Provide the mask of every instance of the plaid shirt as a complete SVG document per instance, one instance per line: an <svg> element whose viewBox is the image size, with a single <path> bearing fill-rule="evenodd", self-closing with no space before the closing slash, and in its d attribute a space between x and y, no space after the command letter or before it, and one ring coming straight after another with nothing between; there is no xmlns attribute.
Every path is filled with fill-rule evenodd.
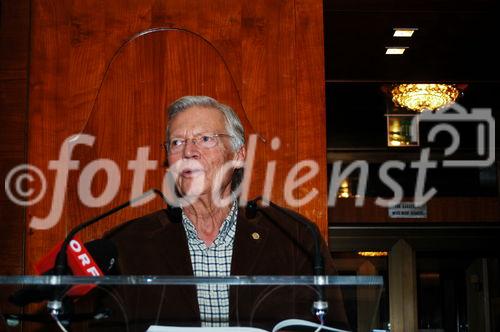
<svg viewBox="0 0 500 332"><path fill-rule="evenodd" d="M230 275L231 267L231 263L238 210L236 201L235 201L227 217L223 222L218 235L211 246L207 247L205 243L198 237L196 230L193 224L186 215L182 211L182 221L187 236L189 249L194 276L212 277L216 276L223 277ZM229 286L219 284L215 285L201 284L197 286L197 295L202 326L229 326Z"/></svg>

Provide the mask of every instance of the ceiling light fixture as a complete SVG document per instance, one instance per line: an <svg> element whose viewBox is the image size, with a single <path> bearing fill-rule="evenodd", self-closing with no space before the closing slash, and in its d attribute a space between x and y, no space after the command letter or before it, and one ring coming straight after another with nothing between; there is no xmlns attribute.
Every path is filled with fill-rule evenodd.
<svg viewBox="0 0 500 332"><path fill-rule="evenodd" d="M430 84L424 83L426 84L400 84L393 87L391 91L392 101L397 105L415 111L421 112L429 110L432 111L448 105L456 100L460 93L458 89L455 85L439 84L434 83Z"/></svg>
<svg viewBox="0 0 500 332"><path fill-rule="evenodd" d="M394 32L393 37L405 37L407 38L412 37L413 33L417 30L419 29L415 28L393 28Z"/></svg>
<svg viewBox="0 0 500 332"><path fill-rule="evenodd" d="M400 55L404 54L405 50L409 47L386 47L386 55Z"/></svg>
<svg viewBox="0 0 500 332"><path fill-rule="evenodd" d="M382 251L362 251L358 252L358 255L365 257L384 257L388 256L388 252Z"/></svg>

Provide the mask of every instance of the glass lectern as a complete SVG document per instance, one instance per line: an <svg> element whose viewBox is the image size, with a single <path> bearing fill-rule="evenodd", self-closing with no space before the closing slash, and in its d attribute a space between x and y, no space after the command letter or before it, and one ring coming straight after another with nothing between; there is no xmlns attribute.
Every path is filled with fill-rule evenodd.
<svg viewBox="0 0 500 332"><path fill-rule="evenodd" d="M94 277L56 276L0 276L0 331L51 331L203 331L257 331L278 329L290 331L317 331L321 330L340 331L380 331L383 327L377 325L377 318L383 286L383 277L375 276L241 276L219 277L153 276L116 276ZM200 307L214 304L198 303L197 287L202 286L214 292L225 290L228 297L219 304L227 310L226 318L214 318L203 320L204 312L200 314ZM352 314L346 315L346 311L355 312L354 320ZM301 321L290 321L297 318ZM348 302L350 307L344 305Z"/></svg>

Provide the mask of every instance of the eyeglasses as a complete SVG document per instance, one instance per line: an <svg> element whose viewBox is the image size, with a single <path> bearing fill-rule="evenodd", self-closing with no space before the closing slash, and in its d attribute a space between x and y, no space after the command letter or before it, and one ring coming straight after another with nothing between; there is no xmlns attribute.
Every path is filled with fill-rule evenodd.
<svg viewBox="0 0 500 332"><path fill-rule="evenodd" d="M195 145L200 148L206 149L210 149L216 146L218 142L218 137L233 137L230 135L221 133L219 134L202 134L194 136L190 138L173 138L166 142L164 145L167 150L172 153L176 153L181 152L187 141L191 141Z"/></svg>

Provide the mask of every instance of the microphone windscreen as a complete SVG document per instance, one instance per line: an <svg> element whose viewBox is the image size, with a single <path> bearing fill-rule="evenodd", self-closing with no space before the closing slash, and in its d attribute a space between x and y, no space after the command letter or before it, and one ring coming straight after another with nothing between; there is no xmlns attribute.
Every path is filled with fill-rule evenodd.
<svg viewBox="0 0 500 332"><path fill-rule="evenodd" d="M104 274L108 275L116 273L116 263L118 256L118 251L115 245L112 241L105 239L97 239L89 242L85 243L85 246L92 257L98 266L103 272Z"/></svg>
<svg viewBox="0 0 500 332"><path fill-rule="evenodd" d="M168 217L172 223L178 223L182 222L182 210L180 207L168 206L168 208L166 209Z"/></svg>
<svg viewBox="0 0 500 332"><path fill-rule="evenodd" d="M82 246L79 241L73 242L72 246L68 248L68 261L73 275L88 276L90 275L86 269L90 269L98 275L104 275L115 274L115 265L118 253L116 246L110 240L98 239L86 243ZM74 287L45 285L35 285L26 287L17 291L9 296L9 301L14 304L21 307L31 303L44 301L52 298L56 292L67 289L66 296L83 296L96 286L88 283L84 285L74 285ZM60 247L60 243L41 260L37 264L37 270L40 274L51 275L55 261L55 257ZM78 254L74 252L77 250Z"/></svg>
<svg viewBox="0 0 500 332"><path fill-rule="evenodd" d="M66 250L68 266L69 266L72 274L78 276L101 276L103 274L99 267L94 260L93 257L84 244L75 236L69 243ZM39 274L50 274L55 265L56 258L60 249L62 242L54 247L50 252L35 264L35 271Z"/></svg>
<svg viewBox="0 0 500 332"><path fill-rule="evenodd" d="M258 206L256 200L250 200L252 201L248 201L245 211L245 215L247 219L251 219L255 218L257 214Z"/></svg>

